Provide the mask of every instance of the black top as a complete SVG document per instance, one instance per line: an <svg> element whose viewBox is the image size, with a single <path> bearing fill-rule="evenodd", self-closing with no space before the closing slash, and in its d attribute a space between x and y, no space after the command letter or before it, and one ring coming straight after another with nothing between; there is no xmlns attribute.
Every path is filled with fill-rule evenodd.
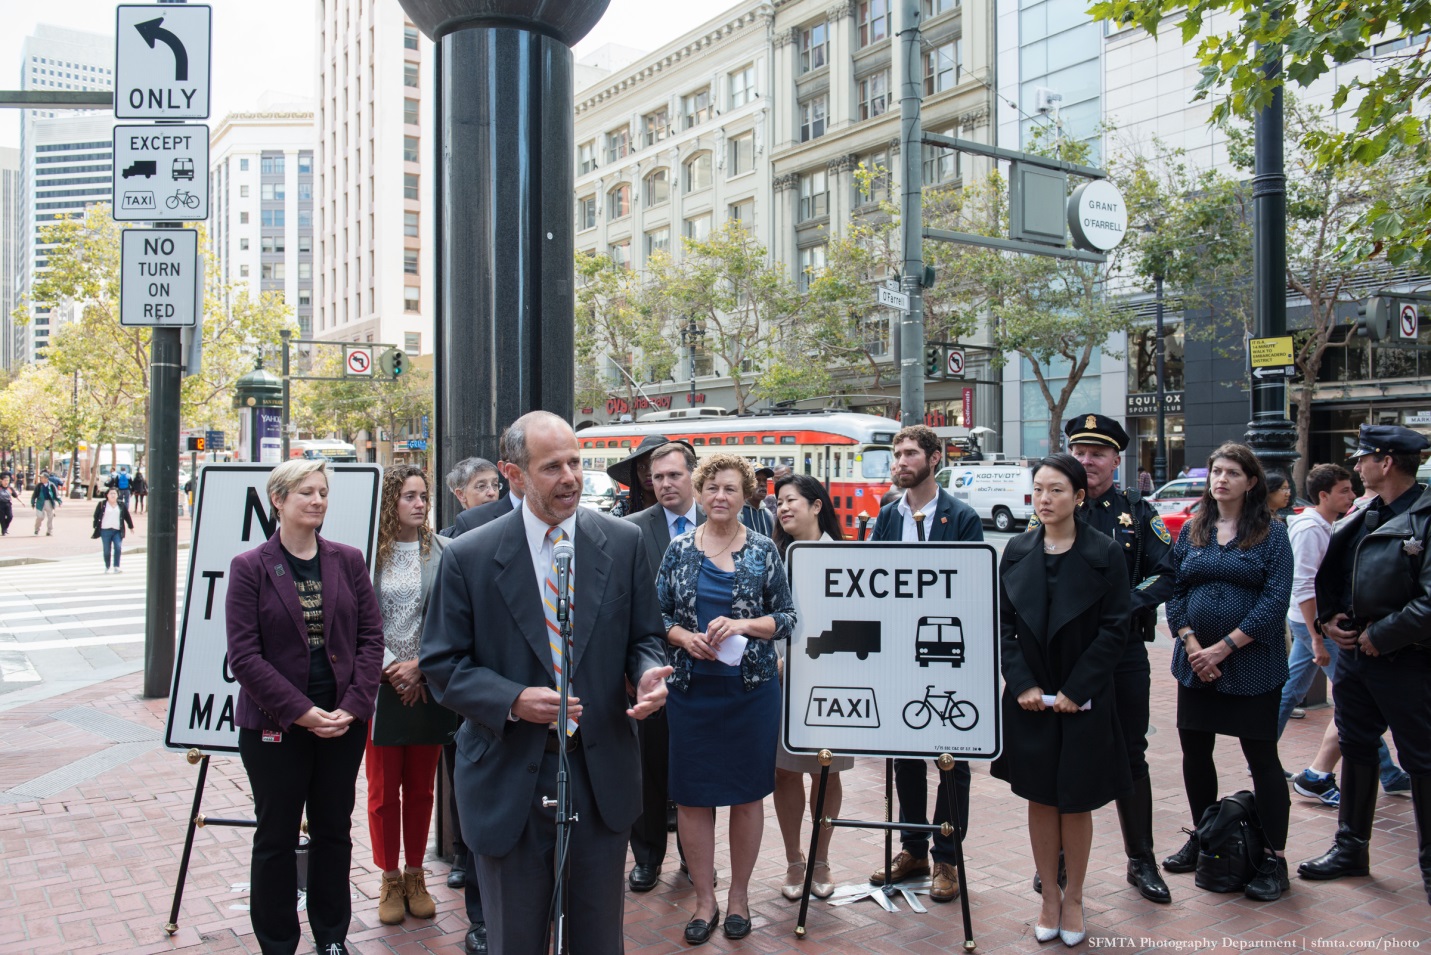
<svg viewBox="0 0 1431 955"><path fill-rule="evenodd" d="M301 559L284 549L283 553L292 572L306 626L310 660L307 694L315 705L325 710L331 710L337 706L337 684L325 645L321 566L318 554L308 559Z"/></svg>
<svg viewBox="0 0 1431 955"><path fill-rule="evenodd" d="M1334 529L1335 547L1330 543L1322 565L1318 570L1317 581L1325 585L1331 596L1331 600L1323 599L1328 595L1319 586L1318 611L1321 618L1326 619L1339 612L1349 614L1352 608L1353 572L1358 545L1373 530L1409 510L1426 489L1424 485L1414 483L1407 491L1389 503L1377 496L1362 511L1353 515Z"/></svg>

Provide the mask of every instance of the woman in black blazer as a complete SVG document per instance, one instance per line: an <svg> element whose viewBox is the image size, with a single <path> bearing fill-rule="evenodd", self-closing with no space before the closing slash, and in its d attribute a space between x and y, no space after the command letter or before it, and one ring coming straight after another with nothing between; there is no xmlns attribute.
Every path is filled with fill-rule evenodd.
<svg viewBox="0 0 1431 955"><path fill-rule="evenodd" d="M1087 936L1082 912L1083 890L1092 838L1092 811L1127 793L1132 785L1113 698L1112 677L1124 647L1130 610L1130 590L1125 561L1116 543L1078 520L1075 513L1087 494L1087 473L1072 456L1060 453L1040 461L1034 472L1034 505L1041 526L1008 542L1001 563L1001 665L1005 681L1001 714L1006 728L1003 752L990 769L995 776L1009 782L1015 794L1029 800L1028 818L1033 855L1043 885L1042 908L1034 933L1041 943L1059 937L1071 948ZM1057 885L1060 851L1067 866L1067 883L1061 898L1052 888Z"/></svg>
<svg viewBox="0 0 1431 955"><path fill-rule="evenodd" d="M125 527L135 528L128 508L119 498L119 491L115 488L111 488L106 491L105 498L97 504L93 517L93 530L92 539L101 539L106 574L110 573L112 564L113 573L121 573L120 566Z"/></svg>

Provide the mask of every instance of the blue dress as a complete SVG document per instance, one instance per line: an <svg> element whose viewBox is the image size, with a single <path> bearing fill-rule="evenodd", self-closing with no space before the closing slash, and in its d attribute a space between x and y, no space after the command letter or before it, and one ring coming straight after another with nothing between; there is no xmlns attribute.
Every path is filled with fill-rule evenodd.
<svg viewBox="0 0 1431 955"><path fill-rule="evenodd" d="M695 660L688 690L668 694L666 708L670 728L669 795L679 806L729 806L762 800L773 792L780 705L779 681L767 680L747 692L739 666L730 666L718 661ZM711 619L731 614L735 573L721 570L703 556L696 582L696 612L702 632Z"/></svg>

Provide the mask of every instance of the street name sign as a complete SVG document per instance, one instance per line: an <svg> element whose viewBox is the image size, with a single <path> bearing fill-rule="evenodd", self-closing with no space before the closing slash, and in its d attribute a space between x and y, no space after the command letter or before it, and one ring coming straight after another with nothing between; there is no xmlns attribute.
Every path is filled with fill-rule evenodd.
<svg viewBox="0 0 1431 955"><path fill-rule="evenodd" d="M1293 340L1290 335L1270 338L1258 338L1250 339L1248 345L1250 364L1252 369L1288 366L1294 365Z"/></svg>
<svg viewBox="0 0 1431 955"><path fill-rule="evenodd" d="M962 759L992 760L1001 750L998 596L995 549L984 543L875 543L799 542L790 547L789 564L797 627L785 655L782 739L788 751L813 754L826 747L837 754L885 757L921 757L948 752Z"/></svg>
<svg viewBox="0 0 1431 955"><path fill-rule="evenodd" d="M234 721L238 686L228 664L225 608L230 566L235 557L262 544L276 529L265 487L274 465L246 464L212 464L199 470L188 576L186 582L165 739L166 746L181 749L196 747L205 752L237 750L238 736ZM376 550L381 470L376 464L328 464L329 506L322 533L326 539L358 548L371 568Z"/></svg>
<svg viewBox="0 0 1431 955"><path fill-rule="evenodd" d="M200 287L198 261L198 232L190 229L127 229L122 232L121 255L121 299L120 320L122 326L151 326L186 327L195 325Z"/></svg>
<svg viewBox="0 0 1431 955"><path fill-rule="evenodd" d="M1067 221L1075 248L1096 252L1108 252L1122 243L1127 229L1127 206L1121 191L1108 180L1093 180L1076 188L1067 200Z"/></svg>
<svg viewBox="0 0 1431 955"><path fill-rule="evenodd" d="M199 221L208 219L209 129L208 125L117 125L113 131L113 218L119 221L173 220Z"/></svg>
<svg viewBox="0 0 1431 955"><path fill-rule="evenodd" d="M877 304L903 311L909 308L909 296L890 287L881 285L877 287Z"/></svg>
<svg viewBox="0 0 1431 955"><path fill-rule="evenodd" d="M1419 320L1418 306L1412 302L1403 302L1399 309L1399 318L1398 325L1399 337L1404 340L1416 340L1418 332Z"/></svg>
<svg viewBox="0 0 1431 955"><path fill-rule="evenodd" d="M115 116L120 119L161 120L207 119L210 113L211 7L200 4L120 4L116 9L116 42L114 100Z"/></svg>

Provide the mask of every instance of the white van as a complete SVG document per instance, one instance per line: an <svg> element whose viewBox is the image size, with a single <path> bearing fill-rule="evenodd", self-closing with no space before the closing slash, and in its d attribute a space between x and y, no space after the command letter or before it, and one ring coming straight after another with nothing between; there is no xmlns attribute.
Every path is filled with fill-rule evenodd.
<svg viewBox="0 0 1431 955"><path fill-rule="evenodd" d="M936 476L937 483L956 498L972 507L982 520L991 523L996 530L1003 532L1023 530L1034 513L1032 501L1034 475L1028 467L999 463L972 463L943 468Z"/></svg>

